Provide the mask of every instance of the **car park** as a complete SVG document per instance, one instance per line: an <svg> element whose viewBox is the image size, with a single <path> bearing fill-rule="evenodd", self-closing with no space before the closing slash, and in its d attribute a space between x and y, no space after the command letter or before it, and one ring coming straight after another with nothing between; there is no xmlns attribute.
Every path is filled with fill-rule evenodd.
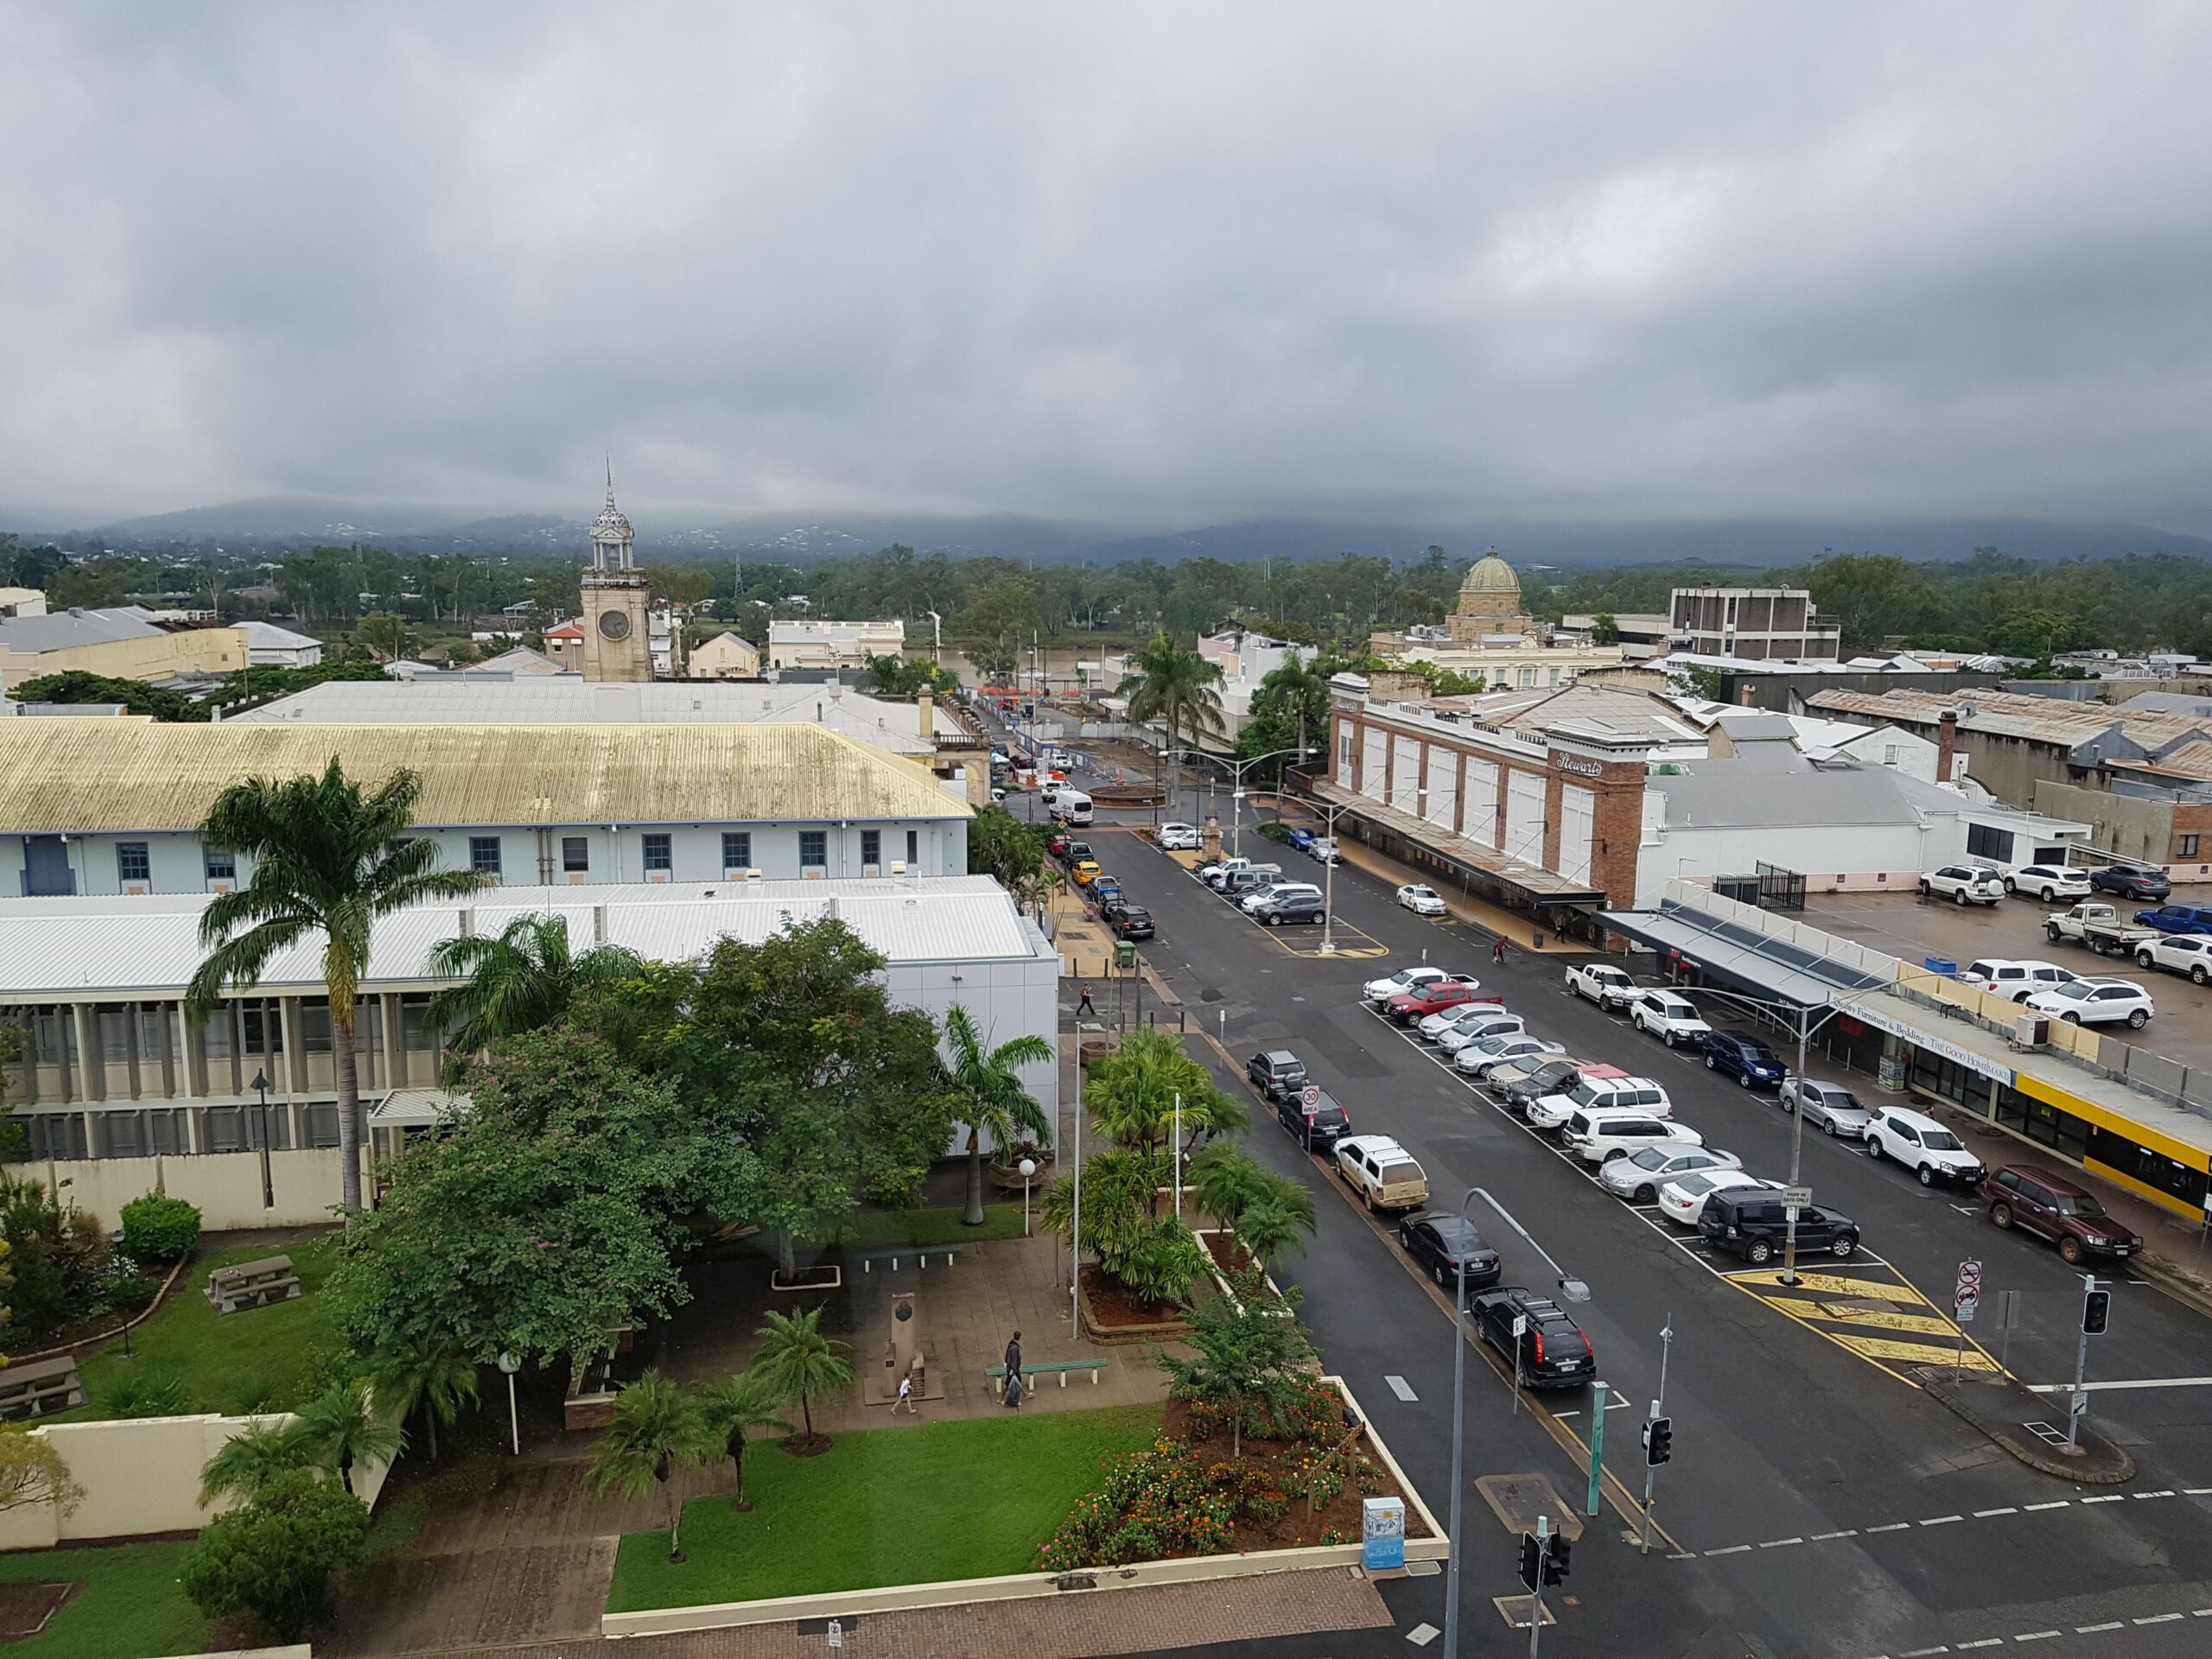
<svg viewBox="0 0 2212 1659"><path fill-rule="evenodd" d="M2046 938L2054 943L2069 939L2081 944L2096 954L2132 954L2141 944L2158 937L2156 931L2126 921L2118 907L2106 902L2085 902L2072 906L2067 912L2047 914L2044 925Z"/></svg>
<svg viewBox="0 0 2212 1659"><path fill-rule="evenodd" d="M1603 1165L1598 1180L1607 1191L1630 1202L1642 1204L1654 1202L1659 1184L1682 1176L1703 1172L1738 1169L1741 1161L1735 1154L1713 1147L1652 1144Z"/></svg>
<svg viewBox="0 0 2212 1659"><path fill-rule="evenodd" d="M2183 904L2164 906L2137 912L2133 918L2135 922L2169 935L2212 935L2212 906Z"/></svg>
<svg viewBox="0 0 2212 1659"><path fill-rule="evenodd" d="M1927 1115L1900 1107L1885 1106L1874 1111L1865 1135L1865 1145L1871 1158L1890 1158L1912 1171L1924 1187L1946 1180L1967 1185L1979 1184L1986 1172L1980 1160L1943 1125Z"/></svg>
<svg viewBox="0 0 2212 1659"><path fill-rule="evenodd" d="M1116 906L1112 915L1108 918L1109 927L1117 938L1134 941L1156 938L1156 926L1153 917L1147 907L1123 903Z"/></svg>
<svg viewBox="0 0 2212 1659"><path fill-rule="evenodd" d="M1287 1129L1300 1139L1306 1150L1332 1154L1338 1142L1351 1133L1351 1119L1345 1109L1326 1092L1309 1084L1277 1097L1273 1107L1279 1120ZM1312 1089L1316 1096L1311 1108L1306 1104L1306 1089Z"/></svg>
<svg viewBox="0 0 2212 1659"><path fill-rule="evenodd" d="M1599 1165L1656 1144L1702 1146L1702 1135L1687 1125L1628 1109L1613 1111L1580 1111L1570 1117L1561 1129L1561 1141L1586 1162Z"/></svg>
<svg viewBox="0 0 2212 1659"><path fill-rule="evenodd" d="M1441 1051L1454 1055L1472 1043L1491 1035L1519 1034L1526 1030L1525 1018L1501 1007L1474 1010L1427 1034Z"/></svg>
<svg viewBox="0 0 2212 1659"><path fill-rule="evenodd" d="M1282 872L1274 865L1263 865L1230 873L1218 884L1217 890L1233 902L1239 903L1256 891L1280 882Z"/></svg>
<svg viewBox="0 0 2212 1659"><path fill-rule="evenodd" d="M1381 1004L1402 993L1408 993L1431 983L1451 981L1465 983L1471 987L1478 982L1473 975L1452 975L1439 968L1423 966L1404 969L1389 976L1367 982L1362 988L1363 997L1373 1003Z"/></svg>
<svg viewBox="0 0 2212 1659"><path fill-rule="evenodd" d="M1762 1040L1746 1033L1731 1030L1708 1032L1703 1041L1705 1064L1708 1069L1732 1077L1744 1088L1778 1087L1785 1074L1785 1067Z"/></svg>
<svg viewBox="0 0 2212 1659"><path fill-rule="evenodd" d="M2136 900L2158 900L2166 899L2171 893L2171 882L2162 871L2149 867L2117 863L2093 871L2089 879L2093 890Z"/></svg>
<svg viewBox="0 0 2212 1659"><path fill-rule="evenodd" d="M1671 1103L1666 1090L1653 1079L1625 1076L1592 1077L1586 1073L1560 1093L1531 1101L1524 1110L1527 1122L1541 1129L1555 1129L1562 1127L1577 1111L1593 1109L1636 1109L1651 1116L1671 1117Z"/></svg>
<svg viewBox="0 0 2212 1659"><path fill-rule="evenodd" d="M1637 992L1627 1006L1630 1022L1637 1029L1660 1038L1669 1048L1679 1046L1700 1047L1713 1030L1692 1003L1679 993L1661 989L1647 989Z"/></svg>
<svg viewBox="0 0 2212 1659"><path fill-rule="evenodd" d="M1453 1211L1437 1211L1407 1217L1397 1228L1398 1242L1415 1264L1422 1268L1440 1287L1449 1289L1462 1282L1470 1289L1485 1288L1497 1283L1502 1273L1501 1259L1470 1220Z"/></svg>
<svg viewBox="0 0 2212 1659"><path fill-rule="evenodd" d="M2092 892L2088 872L2066 865L2030 864L2007 872L2002 880L2005 893L2029 895L2048 905L2062 899L2083 899Z"/></svg>
<svg viewBox="0 0 2212 1659"><path fill-rule="evenodd" d="M2134 954L2138 966L2146 969L2158 968L2184 975L2199 986L2212 982L2212 937L2185 935L2166 935L2139 944Z"/></svg>
<svg viewBox="0 0 2212 1659"><path fill-rule="evenodd" d="M1478 988L1474 982L1463 979L1448 979L1427 983L1412 991L1392 996L1384 1006L1390 1017L1400 1025L1412 1027L1431 1015L1465 1005L1476 998Z"/></svg>
<svg viewBox="0 0 2212 1659"><path fill-rule="evenodd" d="M1548 1096L1563 1094L1584 1079L1626 1077L1619 1068L1573 1059L1563 1058L1545 1064L1524 1077L1504 1081L1498 1090L1509 1107L1524 1112L1530 1103Z"/></svg>
<svg viewBox="0 0 2212 1659"><path fill-rule="evenodd" d="M1991 869L1952 864L1923 874L1919 879L1918 888L1923 897L1947 899L1960 906L1976 904L1995 905L2005 892L2001 879Z"/></svg>
<svg viewBox="0 0 2212 1659"><path fill-rule="evenodd" d="M1171 822L1161 825L1156 836L1156 844L1164 850L1198 850L1202 844L1201 832L1197 826L1185 823Z"/></svg>
<svg viewBox="0 0 2212 1659"><path fill-rule="evenodd" d="M1574 965L1565 971L1565 981L1569 992L1610 1011L1617 1011L1627 1005L1638 994L1632 977L1623 969L1609 963L1595 963Z"/></svg>
<svg viewBox="0 0 2212 1659"><path fill-rule="evenodd" d="M2124 1259L2139 1253L2145 1241L2107 1214L2095 1196L2064 1177L2037 1165L2014 1165L1993 1170L1980 1184L1980 1195L1990 1202L1989 1218L1999 1229L2017 1228L2054 1242L2063 1259L2073 1266L2088 1258Z"/></svg>
<svg viewBox="0 0 2212 1659"><path fill-rule="evenodd" d="M1313 838L1305 849L1315 860L1325 865L1334 865L1343 862L1337 838L1330 836L1318 836Z"/></svg>
<svg viewBox="0 0 2212 1659"><path fill-rule="evenodd" d="M1563 1052L1562 1045L1534 1037L1524 1032L1491 1035L1465 1046L1454 1055L1454 1068L1485 1082L1503 1068L1528 1059L1546 1058Z"/></svg>
<svg viewBox="0 0 2212 1659"><path fill-rule="evenodd" d="M1293 1052L1284 1048L1257 1052L1249 1058L1244 1067L1249 1082L1271 1102L1296 1092L1306 1084L1307 1075L1304 1062Z"/></svg>
<svg viewBox="0 0 2212 1659"><path fill-rule="evenodd" d="M1276 927L1287 925L1321 925L1327 919L1324 899L1319 893L1294 893L1287 896L1271 895L1261 904L1248 908L1254 919L1267 926Z"/></svg>
<svg viewBox="0 0 2212 1659"><path fill-rule="evenodd" d="M1415 884L1401 887L1395 890L1395 898L1398 906L1421 916L1440 917L1448 913L1441 897L1432 888L1423 885Z"/></svg>
<svg viewBox="0 0 2212 1659"><path fill-rule="evenodd" d="M1224 893L1238 891L1248 891L1268 880L1280 879L1282 874L1280 865L1270 861L1260 861L1241 857L1230 857L1215 865L1202 867L1199 874L1208 885Z"/></svg>
<svg viewBox="0 0 2212 1659"><path fill-rule="evenodd" d="M2085 977L2027 996L2025 1005L2030 1009L2057 1017L2070 1024L2093 1025L2124 1023L2135 1029L2141 1029L2155 1014L2155 1003L2145 988L2133 982L2118 979Z"/></svg>
<svg viewBox="0 0 2212 1659"><path fill-rule="evenodd" d="M1655 1200L1662 1213L1673 1222L1694 1230L1700 1223L1708 1200L1714 1192L1759 1188L1774 1189L1778 1184L1754 1177L1742 1170L1714 1170L1681 1174L1660 1185Z"/></svg>
<svg viewBox="0 0 2212 1659"><path fill-rule="evenodd" d="M2076 977L2069 969L2037 959L1979 959L1968 964L1959 976L1962 982L2018 1002L2032 992L2064 983Z"/></svg>
<svg viewBox="0 0 2212 1659"><path fill-rule="evenodd" d="M1783 1255L1791 1227L1778 1191L1763 1186L1713 1191L1707 1197L1698 1223L1699 1232L1713 1248L1760 1267ZM1815 1205L1799 1208L1794 1227L1799 1255L1822 1254L1846 1260L1857 1252L1860 1236L1857 1224L1840 1213Z"/></svg>
<svg viewBox="0 0 2212 1659"><path fill-rule="evenodd" d="M1411 1154L1389 1136L1354 1135L1343 1137L1335 1143L1333 1153L1338 1173L1371 1211L1416 1209L1427 1203L1428 1191L1425 1172Z"/></svg>
<svg viewBox="0 0 2212 1659"><path fill-rule="evenodd" d="M1530 1388L1585 1386L1596 1376L1594 1348L1585 1332L1556 1303L1522 1287L1488 1291L1472 1300L1478 1331L1483 1340L1514 1364L1516 1381ZM1522 1333L1516 1337L1516 1322Z"/></svg>
<svg viewBox="0 0 2212 1659"><path fill-rule="evenodd" d="M1821 1128L1832 1137L1864 1139L1874 1115L1850 1090L1839 1084L1794 1077L1785 1079L1779 1091L1779 1102L1784 1112L1802 1111L1807 1125Z"/></svg>

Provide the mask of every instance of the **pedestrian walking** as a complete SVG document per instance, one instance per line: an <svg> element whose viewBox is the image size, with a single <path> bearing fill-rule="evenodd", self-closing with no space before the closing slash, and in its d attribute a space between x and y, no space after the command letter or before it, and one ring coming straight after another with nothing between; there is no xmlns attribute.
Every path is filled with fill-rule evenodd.
<svg viewBox="0 0 2212 1659"><path fill-rule="evenodd" d="M1491 961L1496 965L1502 965L1506 959L1507 942L1502 935L1494 941Z"/></svg>
<svg viewBox="0 0 2212 1659"><path fill-rule="evenodd" d="M1004 1403L1009 1408L1020 1408L1022 1391L1020 1332L1016 1331L1007 1345L1003 1357L1007 1379Z"/></svg>
<svg viewBox="0 0 2212 1659"><path fill-rule="evenodd" d="M898 1397L893 1408L894 1415L899 1407L903 1406L911 1415L918 1415L918 1409L914 1401L913 1391L913 1378L911 1371L901 1376L898 1392Z"/></svg>
<svg viewBox="0 0 2212 1659"><path fill-rule="evenodd" d="M1080 1001L1077 1011L1077 1016L1087 1015L1096 1016L1096 1011L1093 1004L1091 987L1086 983L1082 987Z"/></svg>

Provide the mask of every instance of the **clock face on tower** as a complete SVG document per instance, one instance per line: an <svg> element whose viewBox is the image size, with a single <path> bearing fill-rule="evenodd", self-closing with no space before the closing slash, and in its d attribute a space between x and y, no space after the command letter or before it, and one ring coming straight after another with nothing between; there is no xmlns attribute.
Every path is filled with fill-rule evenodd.
<svg viewBox="0 0 2212 1659"><path fill-rule="evenodd" d="M631 628L630 619L625 612L618 609L609 609L601 613L598 619L598 628L602 636L610 640L621 640L629 634Z"/></svg>

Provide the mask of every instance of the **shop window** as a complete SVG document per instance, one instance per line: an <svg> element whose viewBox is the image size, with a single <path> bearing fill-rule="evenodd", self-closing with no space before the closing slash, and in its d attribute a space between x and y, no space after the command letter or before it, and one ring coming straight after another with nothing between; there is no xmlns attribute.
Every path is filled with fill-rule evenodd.
<svg viewBox="0 0 2212 1659"><path fill-rule="evenodd" d="M587 837L577 836L562 837L562 857L563 872L567 874L588 874L589 868L588 844Z"/></svg>

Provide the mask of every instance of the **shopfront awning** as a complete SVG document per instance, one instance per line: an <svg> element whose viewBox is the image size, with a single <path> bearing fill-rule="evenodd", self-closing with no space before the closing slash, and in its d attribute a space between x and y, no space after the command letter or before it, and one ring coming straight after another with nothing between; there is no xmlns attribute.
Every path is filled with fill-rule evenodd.
<svg viewBox="0 0 2212 1659"><path fill-rule="evenodd" d="M1519 892L1535 903L1594 906L1604 902L1605 894L1586 881L1572 880L1536 863L1510 856L1499 848L1490 846L1339 785L1315 779L1313 793L1330 804L1345 809L1344 817L1366 821L1483 880Z"/></svg>
<svg viewBox="0 0 2212 1659"><path fill-rule="evenodd" d="M1847 995L1887 988L1886 979L1706 912L1663 901L1657 912L1603 912L1596 919L1605 929L1686 962L1716 982L1752 995L1805 1008L1822 1007Z"/></svg>
<svg viewBox="0 0 2212 1659"><path fill-rule="evenodd" d="M454 1121L468 1112L471 1103L468 1093L433 1087L397 1089L369 1109L368 1118L372 1128L404 1128L431 1127Z"/></svg>

